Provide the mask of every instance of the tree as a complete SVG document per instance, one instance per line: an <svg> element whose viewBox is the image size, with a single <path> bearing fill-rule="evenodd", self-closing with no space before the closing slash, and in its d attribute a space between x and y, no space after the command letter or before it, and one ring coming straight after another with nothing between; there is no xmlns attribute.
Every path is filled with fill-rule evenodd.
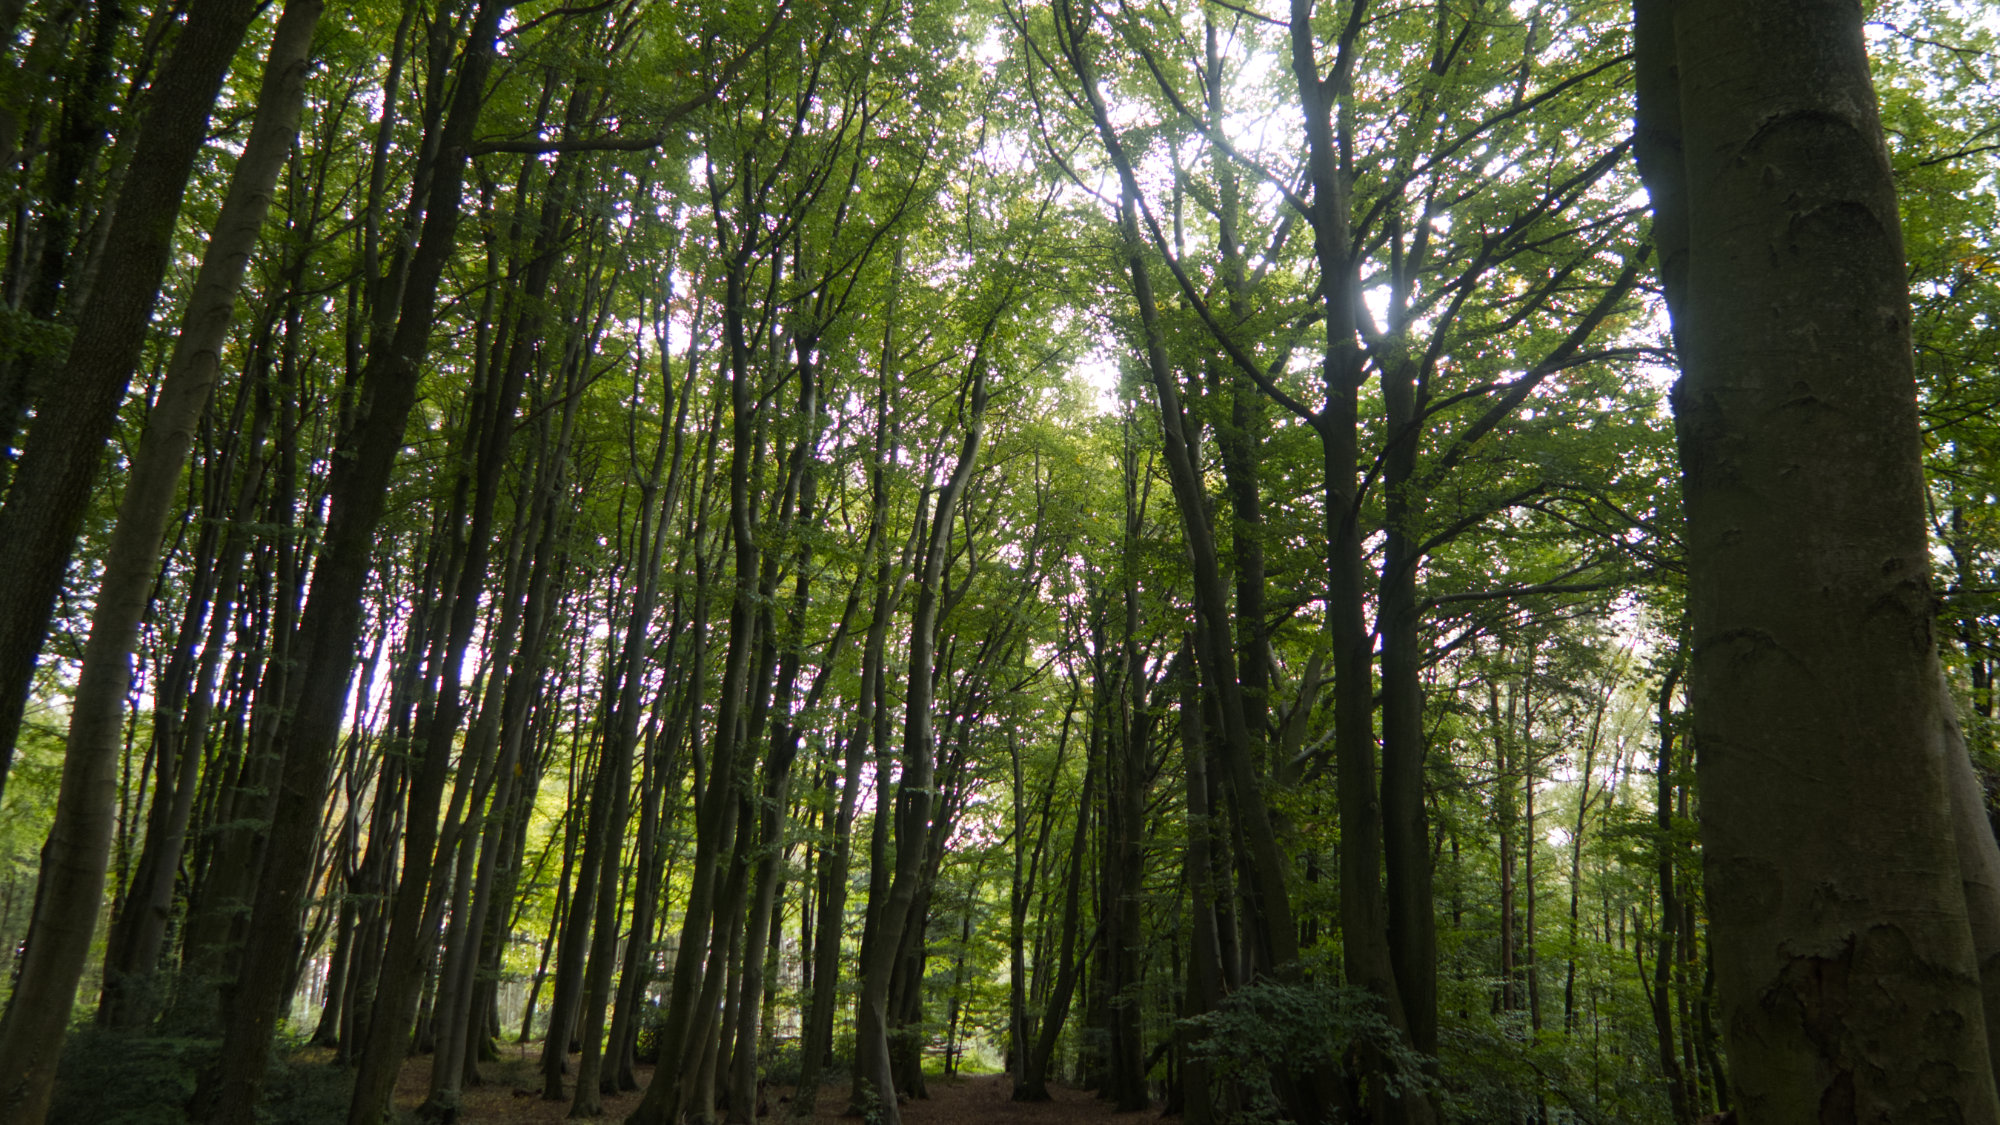
<svg viewBox="0 0 2000 1125"><path fill-rule="evenodd" d="M1738 1108L1746 1121L1890 1119L1939 1112L1974 1121L1998 1115L1976 933L1983 923L1961 882L1995 847L1990 831L1962 832L1949 811L1960 756L1936 658L1903 242L1857 5L1803 0L1746 4L1641 0L1635 5L1640 162L1653 202L1661 271L1684 373L1675 398L1687 514L1693 739L1703 785L1703 843L1724 1026Z"/></svg>
<svg viewBox="0 0 2000 1125"><path fill-rule="evenodd" d="M243 168L243 196L203 278L211 292L183 334L186 350L173 386L154 417L142 465L151 478L128 489L86 665L91 676L72 724L60 797L30 935L27 985L11 997L0 1031L8 1062L0 1077L0 1116L35 1123L45 1115L71 1006L96 921L111 840L113 768L129 673L128 660L193 422L203 410L214 375L214 351L228 322L246 256L256 240L268 191L295 130L300 74L319 10L303 4L269 70L270 113L258 154ZM105 437L143 345L146 321L164 273L176 213L216 95L253 12L252 4L207 5L194 15L162 77L154 114L149 114L121 228L119 267L127 271L86 307L83 338L68 358L66 372L80 387L38 417L30 454L0 516L19 576L0 614L8 629L0 646L0 782L11 753L23 698Z"/></svg>

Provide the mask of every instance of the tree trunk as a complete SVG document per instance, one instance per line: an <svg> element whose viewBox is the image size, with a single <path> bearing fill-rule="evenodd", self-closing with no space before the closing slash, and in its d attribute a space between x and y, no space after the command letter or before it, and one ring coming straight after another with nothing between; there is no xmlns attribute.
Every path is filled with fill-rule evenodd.
<svg viewBox="0 0 2000 1125"><path fill-rule="evenodd" d="M290 713L276 807L225 1037L219 1074L197 1091L197 1104L223 1125L251 1125L268 1054L298 943L298 915L311 871L329 757L339 737L361 616L360 596L372 564L375 530L386 507L388 481L400 450L437 310L435 298L445 265L455 251L466 152L479 112L505 0L486 0L473 23L431 185L431 194L395 332L372 357L362 381L366 412L335 457L328 488L329 514L298 641L304 666L287 691ZM407 1017L376 1005L370 1028ZM397 965L393 951L382 959L383 968L403 973L415 964ZM405 830L430 833L433 828L410 824Z"/></svg>
<svg viewBox="0 0 2000 1125"><path fill-rule="evenodd" d="M1314 420L1322 452L1323 517L1327 543L1327 632L1333 669L1334 757L1338 778L1340 916L1343 964L1349 983L1374 994L1389 1025L1408 1037L1410 1026L1389 941L1389 910L1382 884L1383 822L1374 722L1373 639L1365 623L1366 584L1360 504L1359 393L1365 375L1357 340L1358 278L1351 243L1351 144L1342 144L1352 116L1336 108L1347 97L1358 8L1336 47L1333 76L1321 77L1313 26L1313 0L1290 0L1291 69L1299 90L1312 192L1311 214L1325 335L1320 364L1326 403ZM1423 1094L1392 1095L1379 1057L1366 1061L1384 1121L1422 1125L1435 1119L1435 1111ZM1398 811L1407 816L1409 794L1402 792ZM1411 747L1397 748L1407 758Z"/></svg>
<svg viewBox="0 0 2000 1125"><path fill-rule="evenodd" d="M1079 911L1080 885L1084 876L1092 793L1097 774L1094 764L1086 773L1076 809L1076 819L1069 852L1068 869L1062 885L1064 895L1055 978L1041 1019L1037 1036L1023 1063L1022 1077L1012 1096L1015 1101L1050 1101L1047 1085L1061 1032L1074 993L1080 960L1089 954L1075 951L1080 928Z"/></svg>
<svg viewBox="0 0 2000 1125"><path fill-rule="evenodd" d="M1639 0L1640 72L1677 77L1641 85L1640 127L1679 139L1641 156L1659 218L1669 305L1684 373L1675 395L1687 523L1692 700L1712 944L1735 1102L1746 1121L1887 1120L1944 1114L1962 1120L2000 1119L1978 966L1949 805L1951 770L1937 673L1905 270L1895 192L1870 82L1859 6L1822 0L1684 0L1661 15Z"/></svg>
<svg viewBox="0 0 2000 1125"><path fill-rule="evenodd" d="M639 742L648 639L659 582L660 562L670 510L657 500L670 447L679 444L666 432L673 415L670 402L662 414L663 429L656 442L650 473L640 487L641 523L635 545L633 595L621 654L622 664L610 732L599 769L600 781L593 800L591 841L599 852L595 917L589 967L583 981L582 1054L570 1116L577 1119L602 1115L603 1035L615 958L622 843L626 835L633 758ZM560 1045L552 1034L549 1043Z"/></svg>
<svg viewBox="0 0 2000 1125"><path fill-rule="evenodd" d="M908 929L915 927L920 942L924 918L914 913L934 796L933 673L940 581L944 571L957 507L978 460L987 392L987 361L982 348L971 357L965 433L951 476L939 491L918 584L910 634L903 770L897 792L894 872L881 923L862 973L862 990L857 1002L857 1056L870 1059L868 1070L857 1070L856 1087L872 1092L882 1125L900 1125L888 1045L890 979Z"/></svg>
<svg viewBox="0 0 2000 1125"><path fill-rule="evenodd" d="M206 572L198 596L191 597L175 654L197 664L191 676L170 667L154 719L160 771L140 860L107 942L100 1024L134 1029L150 1021L165 999L162 983L154 977L167 933L188 829L196 806L214 702L236 604L243 586L242 566L248 546L245 526L255 521L255 503L264 474L254 451L261 449L271 424L270 395L239 390L239 403L257 402L247 433L237 435L238 448L254 452L232 500L218 503L219 515L233 520L220 545L203 550ZM201 613L207 612L207 634L197 660L190 639L201 625ZM235 457L226 455L208 470L227 481ZM227 482L213 490L228 496Z"/></svg>
<svg viewBox="0 0 2000 1125"><path fill-rule="evenodd" d="M1189 890L1192 937L1189 952L1188 983L1182 1010L1183 1019L1199 1016L1214 1010L1223 998L1223 970L1215 904L1214 870L1215 810L1210 799L1206 757L1208 753L1199 689L1191 684L1182 690L1181 722L1188 823L1188 842L1184 862ZM1183 1025L1175 1030L1183 1045L1181 1074L1183 1090L1183 1115L1188 1125L1212 1125L1217 1116L1209 1062L1189 1049L1199 1042Z"/></svg>
<svg viewBox="0 0 2000 1125"><path fill-rule="evenodd" d="M195 161L204 142L215 97L258 6L248 0L215 0L194 7L153 88L123 189L111 221L110 256L102 273L107 280L82 306L73 343L58 377L65 393L48 396L32 425L0 518L0 573L11 577L0 589L0 786L4 783L40 649L107 440L146 339L148 322L169 262L179 209Z"/></svg>
<svg viewBox="0 0 2000 1125"><path fill-rule="evenodd" d="M0 1114L8 1120L39 1120L45 1113L75 991L95 928L111 841L131 651L151 590L165 528L199 417L205 411L249 255L257 243L273 185L296 134L307 56L321 7L317 0L294 0L281 24L269 55L257 118L200 269L168 373L135 457L112 536L75 698L55 818L43 856L43 885L21 968L21 983L0 1026ZM133 179L138 191L171 197L171 206L151 217L165 228L155 239L164 250L192 156L186 141L199 139L223 69L246 30L248 11L239 3L213 11L212 22L184 31L169 72L189 85L186 94L209 90L198 106L172 107L150 120L141 141L156 159L155 179ZM145 294L106 288L108 302L130 301L140 320L124 325L131 344L120 354L98 353L81 338L67 375L85 381L95 374L114 413L140 343L161 270L127 279ZM69 532L42 544L65 555L76 517L57 511L52 518L68 522ZM97 450L68 450L94 471ZM182 89L163 78L162 98ZM85 320L85 329L122 327ZM133 209L146 216L148 203L133 203ZM75 358L95 363L79 370Z"/></svg>

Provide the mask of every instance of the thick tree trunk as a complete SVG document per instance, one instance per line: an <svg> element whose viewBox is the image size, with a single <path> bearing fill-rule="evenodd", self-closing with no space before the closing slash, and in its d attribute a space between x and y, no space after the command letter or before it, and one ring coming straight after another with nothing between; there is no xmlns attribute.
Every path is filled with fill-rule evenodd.
<svg viewBox="0 0 2000 1125"><path fill-rule="evenodd" d="M1407 1037L1410 1026L1389 941L1389 908L1381 881L1384 846L1382 796L1376 765L1372 637L1365 623L1366 575L1359 497L1360 387L1365 377L1357 337L1358 284L1350 226L1351 145L1341 143L1348 119L1336 106L1352 94L1348 87L1359 7L1334 50L1333 75L1321 77L1313 25L1314 0L1290 0L1291 67L1299 89L1312 191L1311 214L1324 324L1321 372L1326 402L1313 422L1321 443L1327 562L1327 631L1333 668L1334 754L1338 777L1340 904L1343 962L1349 983L1375 995L1389 1024ZM1421 1125L1435 1119L1435 1111L1423 1094L1391 1095L1382 1077L1383 1059L1368 1059L1384 1121ZM1399 812L1408 815L1408 794L1399 798Z"/></svg>
<svg viewBox="0 0 2000 1125"><path fill-rule="evenodd" d="M1684 254L1685 282L1668 271L1670 309L1685 374L1675 393L1687 519L1692 709L1702 792L1703 853L1718 992L1738 1111L1746 1121L2000 1119L1980 977L1949 800L1954 770L1937 670L1904 260L1895 194L1868 72L1860 6L1832 0L1683 0L1664 17L1640 0L1639 68L1657 78L1678 68L1677 80L1641 85L1641 133L1679 130L1680 159L1641 161L1667 240L1684 221L1685 246L1666 245L1666 263Z"/></svg>

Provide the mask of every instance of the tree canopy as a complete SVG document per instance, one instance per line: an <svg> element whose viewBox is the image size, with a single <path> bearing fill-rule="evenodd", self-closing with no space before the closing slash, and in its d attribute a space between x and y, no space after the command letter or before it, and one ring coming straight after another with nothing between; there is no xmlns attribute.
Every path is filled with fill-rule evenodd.
<svg viewBox="0 0 2000 1125"><path fill-rule="evenodd" d="M1960 0L1421 0L616 3L15 0L0 6L0 238L0 932L11 955L0 1041L0 1121L453 1120L494 1079L600 1118L613 1095L639 1125L845 1110L890 1125L939 1078L1004 1071L1017 1101L1076 1084L1116 1105L1218 1123L1892 1120L1937 1097L1968 1121L2000 1106L2000 770L1992 711L1999 582L2000 47L1990 12ZM428 1077L420 1105L396 1094L412 1064Z"/></svg>

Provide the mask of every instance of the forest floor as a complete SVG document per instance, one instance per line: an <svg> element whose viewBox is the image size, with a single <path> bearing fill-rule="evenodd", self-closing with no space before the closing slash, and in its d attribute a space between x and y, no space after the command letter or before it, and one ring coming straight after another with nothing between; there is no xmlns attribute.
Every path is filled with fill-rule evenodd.
<svg viewBox="0 0 2000 1125"><path fill-rule="evenodd" d="M1052 1101L1044 1103L1013 1103L1010 1080L1003 1074L949 1078L928 1076L929 1098L905 1102L901 1111L905 1125L1082 1125L1113 1116L1113 1107L1088 1092L1051 1085ZM540 1098L539 1044L505 1045L500 1061L481 1064L482 1085L465 1089L459 1117L460 1125L551 1125L568 1120L569 1101L550 1101ZM402 1120L423 1100L429 1077L430 1058L421 1055L406 1062L397 1086L396 1105ZM811 1125L855 1125L859 1119L841 1117L849 1097L846 1083L822 1086ZM792 1087L779 1086L766 1089L768 1115L762 1118L763 1125L787 1125ZM638 1105L641 1095L635 1092L604 1097L604 1121L620 1122ZM650 1082L652 1067L638 1067L640 1083Z"/></svg>

